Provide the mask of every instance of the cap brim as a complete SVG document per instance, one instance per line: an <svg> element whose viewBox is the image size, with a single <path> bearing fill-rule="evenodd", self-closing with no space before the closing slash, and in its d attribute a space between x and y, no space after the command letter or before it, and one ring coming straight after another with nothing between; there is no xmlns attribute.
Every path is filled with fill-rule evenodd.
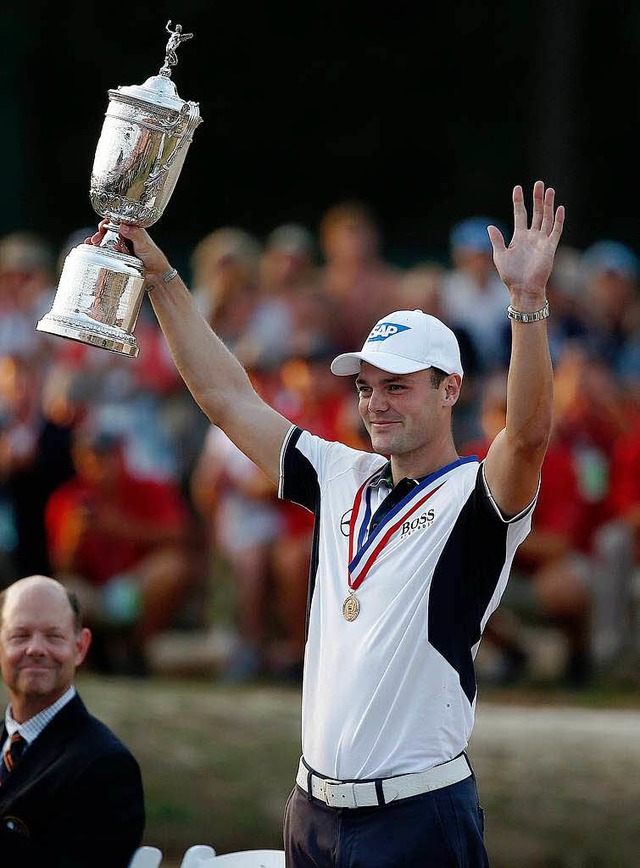
<svg viewBox="0 0 640 868"><path fill-rule="evenodd" d="M356 375L360 372L361 362L364 361L384 371L395 374L407 374L427 369L432 364L417 361L393 354L378 351L374 352L359 352L345 353L336 357L331 364L331 372L338 376Z"/></svg>

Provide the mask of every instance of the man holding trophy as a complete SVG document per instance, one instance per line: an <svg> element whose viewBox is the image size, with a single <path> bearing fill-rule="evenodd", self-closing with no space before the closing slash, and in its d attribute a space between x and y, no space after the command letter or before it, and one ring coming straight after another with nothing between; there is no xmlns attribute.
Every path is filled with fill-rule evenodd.
<svg viewBox="0 0 640 868"><path fill-rule="evenodd" d="M168 43L164 68L142 86L113 91L92 177L92 203L103 218L96 233L70 255L52 310L38 328L128 355L138 354L131 330L146 288L178 370L201 409L279 488L279 495L310 510L316 517L312 550L302 704L302 758L285 814L286 865L301 868L315 866L488 865L475 778L465 752L473 726L476 696L474 660L486 622L499 603L517 547L529 532L552 418L552 372L546 328L549 307L545 293L564 222L564 207L555 208L555 190L535 183L530 222L519 185L513 191L514 233L508 248L498 228L488 227L495 264L508 292L512 342L505 427L495 438L484 461L458 457L452 434L452 412L460 394L463 375L457 338L445 324L421 311L395 311L374 326L361 351L342 354L330 366L335 375L355 375L360 416L371 438L373 453L316 437L292 424L257 395L244 368L203 319L179 274L144 229L156 221L173 190L191 133L199 121L196 105L180 101L169 78L178 43L187 37L177 28Z"/></svg>
<svg viewBox="0 0 640 868"><path fill-rule="evenodd" d="M463 373L456 336L442 322L419 311L396 311L376 324L360 352L342 354L331 363L336 375L355 375L360 414L371 438L374 454L321 440L291 424L256 394L243 367L202 318L179 274L141 226L122 224L119 231L145 266L145 286L179 371L200 407L279 487L280 496L308 508L316 516L310 580L302 707L302 757L285 818L287 864L296 868L341 865L488 865L475 778L465 752L472 731L476 694L473 662L486 621L500 601L517 547L528 534L551 425L552 373L545 321L550 313L545 291L564 223L564 207L554 208L554 189L535 183L530 223L521 186L513 190L514 233L508 248L498 228L488 226L496 267L509 293L512 342L506 427L495 438L484 462L457 457L450 420L460 392ZM99 246L110 229L106 219L88 242Z"/></svg>

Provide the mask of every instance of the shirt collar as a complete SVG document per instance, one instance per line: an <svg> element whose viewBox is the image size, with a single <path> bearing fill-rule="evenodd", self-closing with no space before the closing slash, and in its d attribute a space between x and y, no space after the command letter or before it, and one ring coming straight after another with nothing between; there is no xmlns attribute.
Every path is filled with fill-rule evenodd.
<svg viewBox="0 0 640 868"><path fill-rule="evenodd" d="M387 461L373 477L368 485L373 488L379 488L382 484L389 488L393 488L393 484L391 468L391 462Z"/></svg>
<svg viewBox="0 0 640 868"><path fill-rule="evenodd" d="M52 704L25 722L18 724L12 717L10 704L7 708L5 714L5 724L8 736L11 737L15 732L19 732L28 744L34 741L41 733L46 726L65 705L74 698L76 694L76 690L74 686L70 686L61 697Z"/></svg>
<svg viewBox="0 0 640 868"><path fill-rule="evenodd" d="M371 480L369 486L373 488L379 488L382 484L391 490L395 487L393 482L391 466L391 462L387 461ZM411 478L405 477L401 482L405 480L413 486L417 485L425 478L424 476L419 478Z"/></svg>

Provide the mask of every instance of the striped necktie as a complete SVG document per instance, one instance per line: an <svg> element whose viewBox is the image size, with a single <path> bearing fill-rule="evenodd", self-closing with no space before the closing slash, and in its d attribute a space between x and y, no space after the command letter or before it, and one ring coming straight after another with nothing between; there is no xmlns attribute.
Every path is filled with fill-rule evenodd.
<svg viewBox="0 0 640 868"><path fill-rule="evenodd" d="M0 765L0 785L2 785L21 757L26 746L26 741L19 732L14 732L10 739L9 745L3 755Z"/></svg>

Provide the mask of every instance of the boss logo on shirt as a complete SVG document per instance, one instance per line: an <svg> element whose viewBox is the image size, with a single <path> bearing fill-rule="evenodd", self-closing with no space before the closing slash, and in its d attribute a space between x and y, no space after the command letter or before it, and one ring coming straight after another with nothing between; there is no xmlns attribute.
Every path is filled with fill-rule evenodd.
<svg viewBox="0 0 640 868"><path fill-rule="evenodd" d="M379 342L409 329L410 327L390 322L384 322L376 325L367 338L367 342Z"/></svg>
<svg viewBox="0 0 640 868"><path fill-rule="evenodd" d="M419 530L422 530L432 525L435 517L435 511L431 507L428 511L414 518L406 520L402 525L400 539L402 539L411 534Z"/></svg>

